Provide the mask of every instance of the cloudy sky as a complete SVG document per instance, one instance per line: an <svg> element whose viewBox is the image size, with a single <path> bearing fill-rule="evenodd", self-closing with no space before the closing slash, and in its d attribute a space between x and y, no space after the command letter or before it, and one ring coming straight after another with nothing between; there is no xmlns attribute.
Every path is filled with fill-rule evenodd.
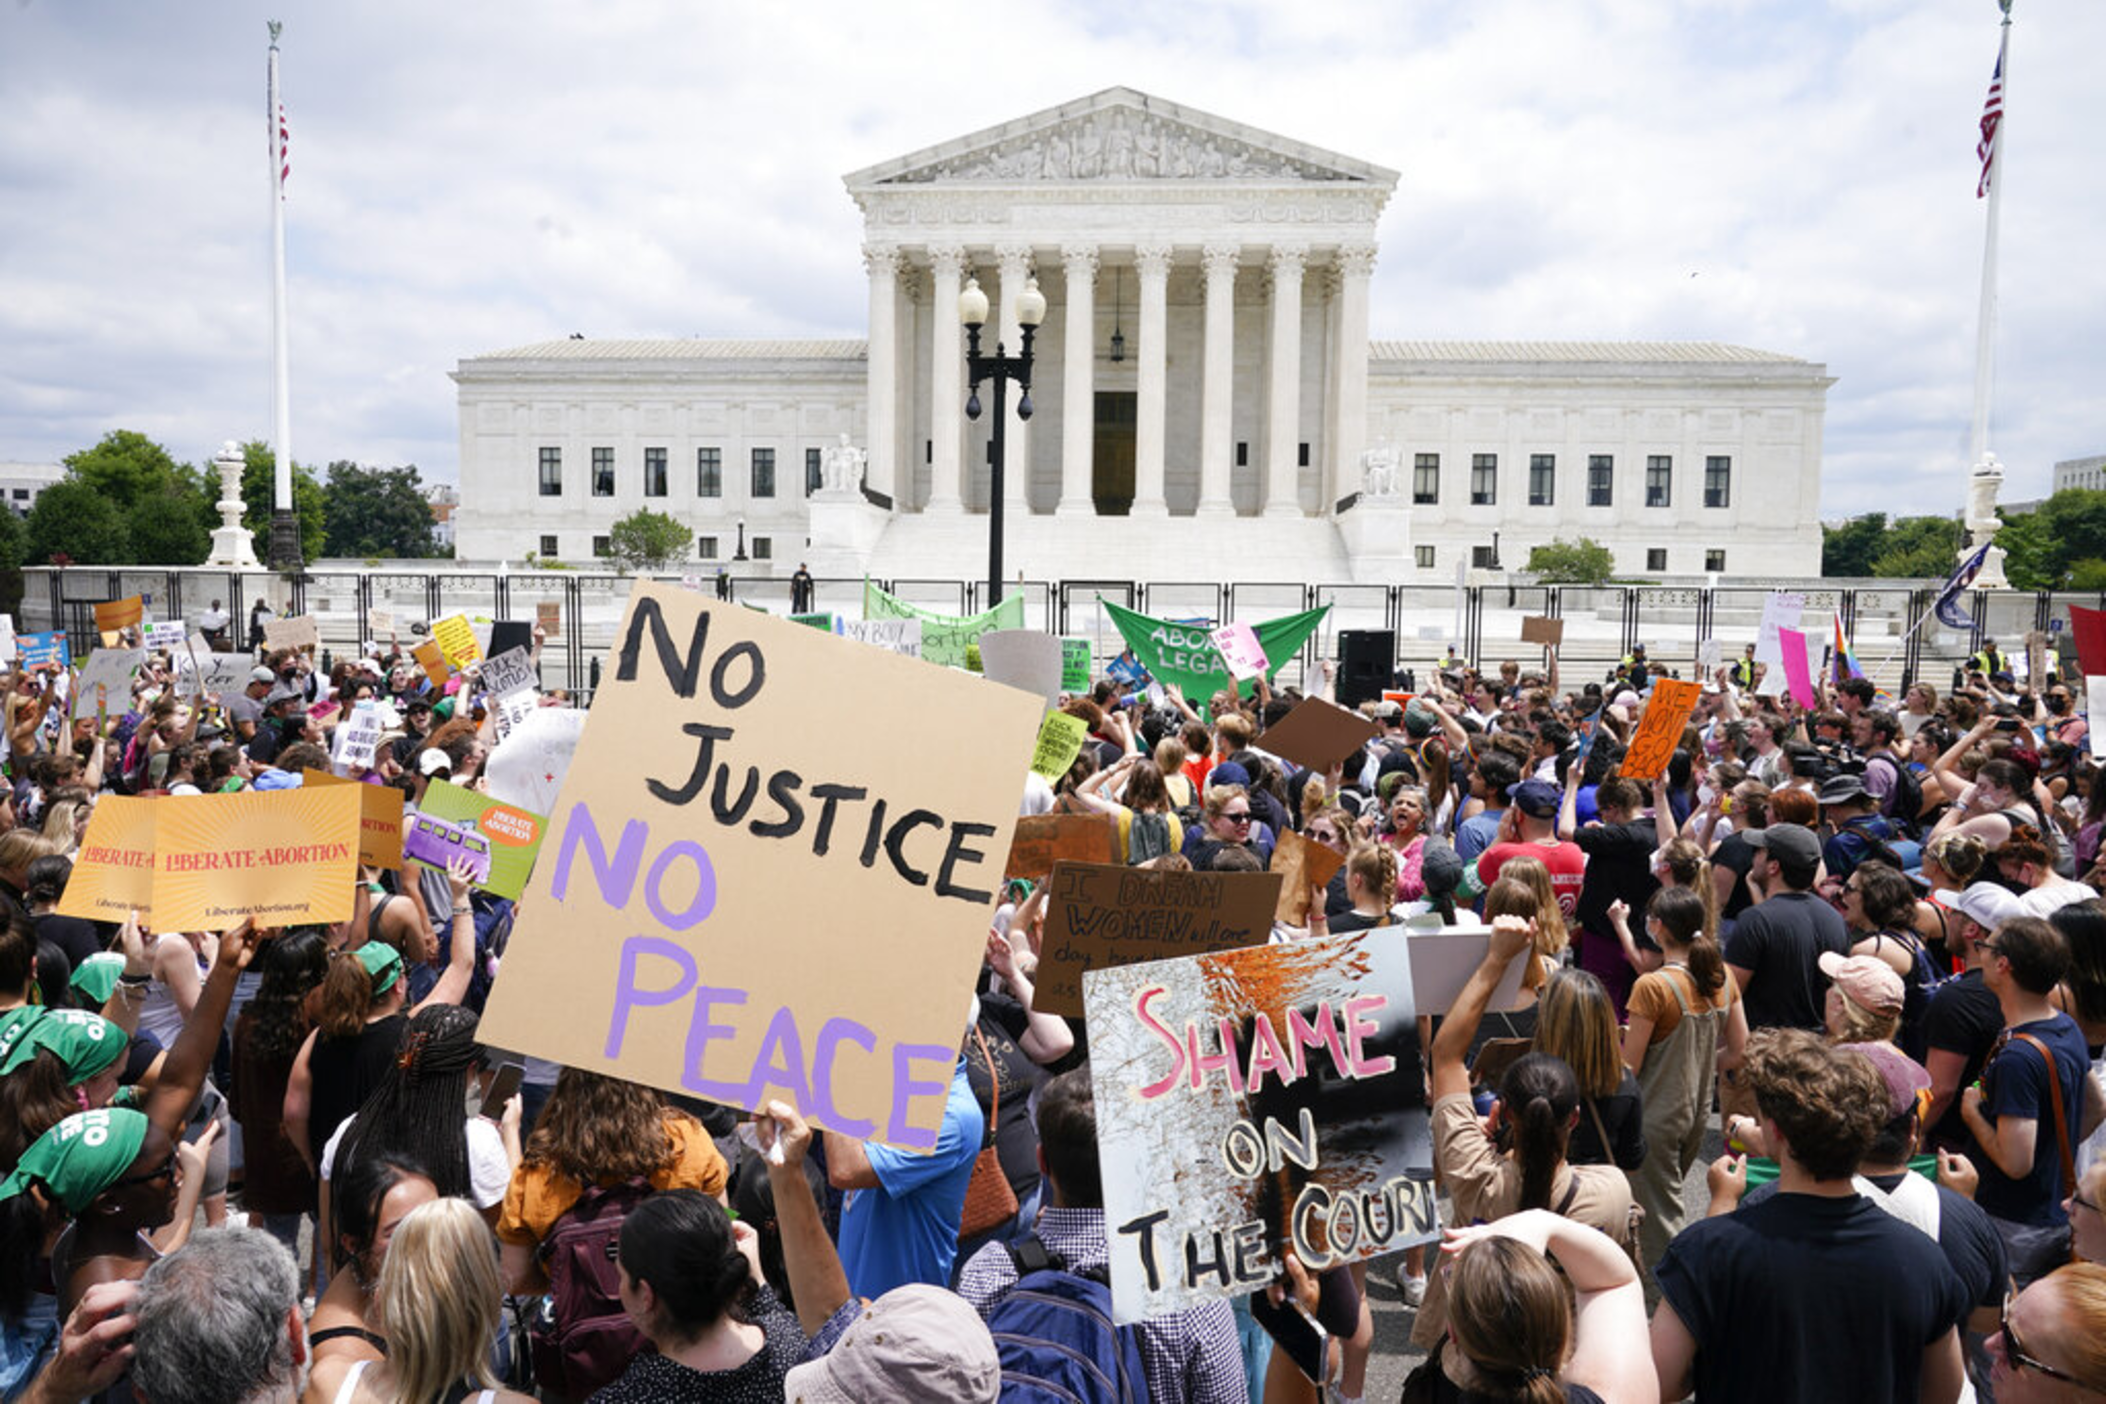
<svg viewBox="0 0 2106 1404"><path fill-rule="evenodd" d="M842 173L1120 83L1401 171L1384 219L1371 322L1376 337L1721 339L1824 361L1831 372L1822 513L1952 510L1962 500L1985 203L1974 199L1976 123L1996 53L1995 0L1339 0L1139 6L1108 0L1030 7L1029 25L961 24L974 11L931 0L770 5L632 0L482 3L0 1L0 460L53 461L118 426L151 433L182 459L203 460L222 439L269 436L270 317L264 78L267 16L284 20L283 82L293 139L289 232L294 448L301 461L409 462L450 481L458 456L451 368L461 357L578 331L597 336L862 336L865 302L857 219ZM2096 61L2106 50L2106 7L2097 0L2016 0L1994 447L2012 471L2006 499L2044 493L2054 460L2106 451L2106 347L2094 328L2106 294Z"/></svg>

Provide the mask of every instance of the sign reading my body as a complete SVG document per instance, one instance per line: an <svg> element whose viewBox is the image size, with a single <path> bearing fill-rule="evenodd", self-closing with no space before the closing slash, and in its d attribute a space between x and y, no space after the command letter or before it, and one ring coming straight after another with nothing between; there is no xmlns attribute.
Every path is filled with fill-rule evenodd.
<svg viewBox="0 0 2106 1404"><path fill-rule="evenodd" d="M939 813L870 796L868 786L832 781L811 783L793 767L774 768L763 781L762 766L734 762L738 737L733 726L690 721L681 728L698 746L684 777L645 779L652 797L683 813L667 816L680 837L655 843L647 819L623 816L613 841L584 801L572 805L559 840L550 892L564 901L580 854L602 901L623 909L639 896L651 919L668 932L685 932L707 919L716 905L719 878L706 848L689 837L696 800L718 825L785 842L808 840L815 858L833 852L838 822L847 852L866 869L885 862L902 882L971 904L990 904L996 877L991 870L984 888L965 885L990 854L976 844L997 834L991 824L948 820ZM706 1078L700 1073L708 1045L735 1032L712 1018L712 1009L746 1004L748 991L703 985L695 958L677 942L640 933L624 940L606 1047L607 1058L619 1058L633 1011L694 1000L681 1083L701 1095L754 1105L759 1089L786 1087L828 1127L868 1138L876 1123L837 1111L831 1089L834 1060L845 1042L875 1056L877 1039L871 1030L847 1018L831 1018L808 1040L788 1006L774 1011L745 1083ZM658 668L675 697L692 700L704 685L711 613L699 614L686 654L681 655L656 600L638 600L617 660L617 682L634 682L644 662L644 636L649 632ZM915 1097L942 1093L956 1050L903 1043L889 1050L894 1095L885 1135L895 1145L934 1146L934 1136L905 1125L906 1108ZM767 662L757 642L743 639L718 654L706 669L708 697L727 713L754 702L767 683ZM765 790L767 813L747 818ZM915 1063L927 1064L928 1076L914 1076Z"/></svg>

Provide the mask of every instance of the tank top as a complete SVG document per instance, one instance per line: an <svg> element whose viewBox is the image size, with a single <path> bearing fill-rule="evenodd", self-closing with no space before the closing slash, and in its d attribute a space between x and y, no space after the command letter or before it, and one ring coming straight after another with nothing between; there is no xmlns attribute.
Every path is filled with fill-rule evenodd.
<svg viewBox="0 0 2106 1404"><path fill-rule="evenodd" d="M345 1039L319 1035L309 1061L312 1085L308 1131L311 1152L319 1166L321 1154L339 1124L354 1113L386 1077L408 1027L407 1015L399 1012L366 1025L356 1036Z"/></svg>
<svg viewBox="0 0 2106 1404"><path fill-rule="evenodd" d="M493 1389L472 1390L458 1384L443 1395L439 1404L495 1404L496 1394ZM354 1364L334 1397L334 1404L351 1404L357 1395L357 1384L369 1361L359 1361Z"/></svg>

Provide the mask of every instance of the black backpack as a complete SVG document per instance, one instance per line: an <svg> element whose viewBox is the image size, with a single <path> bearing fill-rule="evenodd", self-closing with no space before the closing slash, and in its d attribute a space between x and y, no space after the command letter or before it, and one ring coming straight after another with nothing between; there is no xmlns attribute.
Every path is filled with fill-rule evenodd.
<svg viewBox="0 0 2106 1404"><path fill-rule="evenodd" d="M1890 802L1885 816L1904 828L1906 832L1913 834L1922 816L1924 793L1919 777L1905 765L1888 755L1873 756L1873 761L1883 761L1894 771L1895 777L1889 797Z"/></svg>

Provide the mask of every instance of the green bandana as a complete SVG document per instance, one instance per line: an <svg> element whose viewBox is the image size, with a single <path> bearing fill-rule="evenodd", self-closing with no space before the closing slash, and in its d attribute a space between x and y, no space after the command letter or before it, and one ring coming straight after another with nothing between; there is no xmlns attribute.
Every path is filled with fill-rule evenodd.
<svg viewBox="0 0 2106 1404"><path fill-rule="evenodd" d="M402 958L399 952L382 941L369 940L351 953L365 969L371 978L374 996L382 995L392 988L402 971Z"/></svg>
<svg viewBox="0 0 2106 1404"><path fill-rule="evenodd" d="M55 1052L66 1067L69 1087L86 1081L124 1058L129 1042L121 1028L95 1013L71 1009L50 1011L19 1035L0 1060L0 1077L10 1074L28 1063L43 1048Z"/></svg>
<svg viewBox="0 0 2106 1404"><path fill-rule="evenodd" d="M125 965L125 956L116 952L98 952L88 957L73 973L69 982L72 988L88 998L93 1004L99 1007L110 999Z"/></svg>
<svg viewBox="0 0 2106 1404"><path fill-rule="evenodd" d="M0 1013L0 1059L4 1059L26 1029L42 1018L49 1011L40 1004L25 1004Z"/></svg>
<svg viewBox="0 0 2106 1404"><path fill-rule="evenodd" d="M122 1177L139 1154L150 1123L144 1113L114 1108L103 1108L72 1114L37 1139L23 1155L19 1164L0 1186L0 1201L39 1185L70 1214L78 1214Z"/></svg>

